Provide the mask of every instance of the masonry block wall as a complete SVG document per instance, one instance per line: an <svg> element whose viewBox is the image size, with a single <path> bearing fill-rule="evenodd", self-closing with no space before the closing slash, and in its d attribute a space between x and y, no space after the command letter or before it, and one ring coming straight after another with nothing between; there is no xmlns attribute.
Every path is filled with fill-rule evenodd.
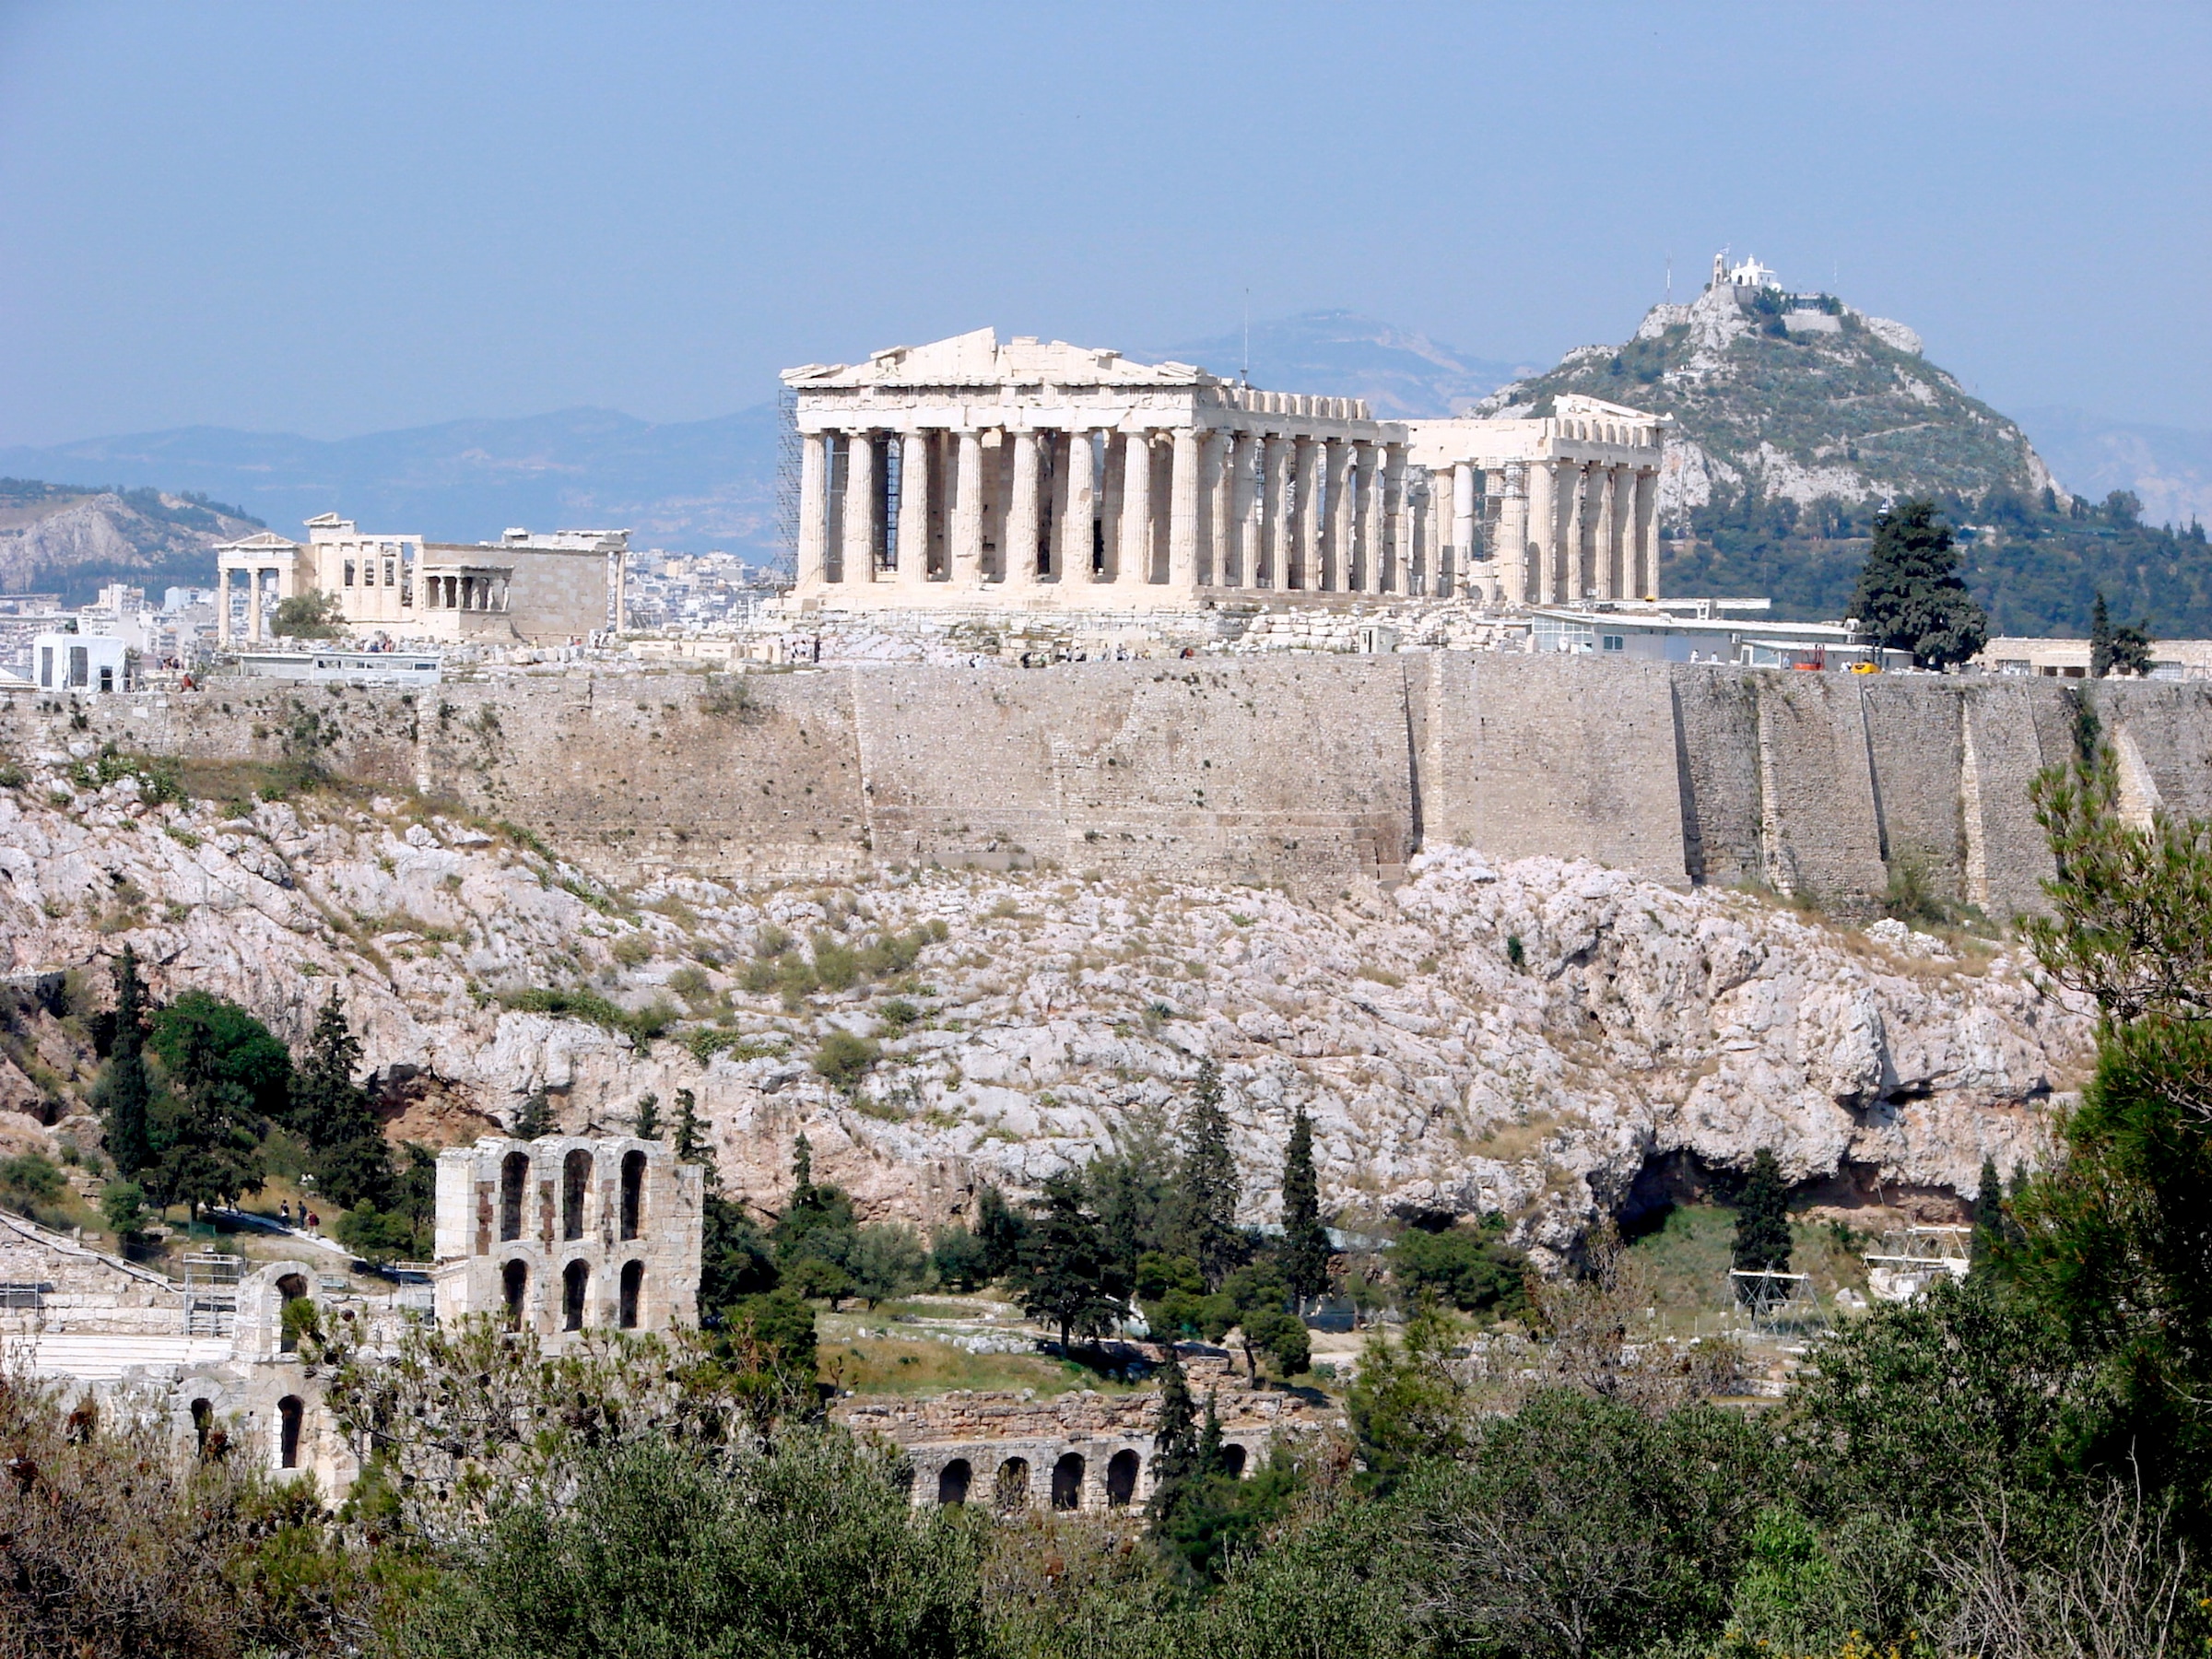
<svg viewBox="0 0 2212 1659"><path fill-rule="evenodd" d="M2046 682L1829 675L1451 653L1075 665L1019 673L900 665L717 679L695 674L524 677L411 693L249 686L94 700L78 708L21 696L0 707L0 751L11 758L117 746L220 762L301 760L528 827L583 867L623 885L665 871L818 880L891 863L1091 870L1333 890L1359 876L1392 880L1423 843L1463 842L1502 859L1537 853L1592 859L1669 884L1759 885L1846 909L1874 905L1905 865L1938 897L1971 901L1997 917L2039 908L2049 864L2027 794L2036 771L2071 755L2079 688ZM2212 686L2103 682L2085 691L2124 764L2132 809L2212 813Z"/></svg>
<svg viewBox="0 0 2212 1659"><path fill-rule="evenodd" d="M595 1329L664 1331L677 1324L695 1324L702 1246L703 1174L698 1166L679 1163L668 1144L632 1137L550 1136L526 1142L494 1136L441 1152L437 1167L434 1291L440 1323L488 1314L511 1329L533 1330L549 1351L559 1352Z"/></svg>

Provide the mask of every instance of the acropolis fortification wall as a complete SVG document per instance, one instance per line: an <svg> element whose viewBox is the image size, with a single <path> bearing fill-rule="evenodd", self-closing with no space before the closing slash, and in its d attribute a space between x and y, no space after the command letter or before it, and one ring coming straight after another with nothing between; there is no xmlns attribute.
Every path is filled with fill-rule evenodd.
<svg viewBox="0 0 2212 1659"><path fill-rule="evenodd" d="M415 693L215 681L206 692L101 698L75 712L18 697L0 715L0 746L13 756L100 743L218 760L313 757L337 773L445 798L465 811L525 827L579 865L616 883L660 871L817 879L890 863L1029 866L1270 883L1330 891L1362 875L1392 879L1419 846L1456 841L1501 859L1541 853L1589 858L1672 885L1759 883L1847 908L1882 894L1892 865L1910 861L1936 892L2003 915L2034 908L2048 865L2026 794L2035 771L2071 753L2075 714L2065 687L2042 681L1832 675L1454 653L1081 664L1027 671L888 665L711 679L696 674L523 676ZM2212 688L2104 681L2088 692L2120 753L2133 806L2212 812Z"/></svg>

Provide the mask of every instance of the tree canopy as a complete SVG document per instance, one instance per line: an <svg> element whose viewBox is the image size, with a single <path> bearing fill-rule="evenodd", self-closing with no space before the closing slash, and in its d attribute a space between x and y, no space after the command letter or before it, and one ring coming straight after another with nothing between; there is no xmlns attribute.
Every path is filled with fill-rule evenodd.
<svg viewBox="0 0 2212 1659"><path fill-rule="evenodd" d="M1964 661L1979 653L1987 637L1986 614L1966 591L1950 528L1940 521L1932 500L1906 500L1877 516L1873 537L1852 604L1853 615L1882 647L1912 651L1916 661L1924 666L1940 666Z"/></svg>

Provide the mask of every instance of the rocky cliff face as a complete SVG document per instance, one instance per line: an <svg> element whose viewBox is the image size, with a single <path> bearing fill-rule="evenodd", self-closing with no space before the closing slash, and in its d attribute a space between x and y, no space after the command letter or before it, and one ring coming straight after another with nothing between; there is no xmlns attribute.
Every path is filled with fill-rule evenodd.
<svg viewBox="0 0 2212 1659"><path fill-rule="evenodd" d="M1844 932L1741 893L1671 890L1593 865L1536 858L1498 867L1461 848L1420 854L1405 884L1304 906L1274 890L1029 873L898 872L842 886L740 888L682 879L614 895L519 837L436 816L410 800L320 795L250 807L146 803L143 780L59 753L18 758L21 782L0 792L0 943L17 976L71 968L103 994L105 959L133 942L161 995L195 985L238 999L297 1043L334 987L360 1030L395 1135L444 1142L489 1131L542 1087L565 1128L627 1127L642 1096L692 1089L712 1126L726 1185L768 1208L787 1192L790 1137L810 1135L818 1175L847 1184L868 1210L935 1224L958 1211L983 1179L1024 1188L1180 1106L1202 1057L1222 1066L1252 1220L1275 1218L1282 1142L1295 1104L1312 1112L1325 1198L1352 1216L1408 1207L1507 1211L1525 1241L1559 1251L1671 1153L1729 1166L1771 1145L1793 1178L1855 1196L1971 1192L1982 1160L2037 1162L2050 1101L2085 1064L2088 1022L2034 992L2010 949L1942 944L1896 926ZM79 1102L95 1064L71 1030L20 997L0 1063L0 1123L14 1144L98 1133ZM683 1016L659 1041L507 1005L526 988L580 989L629 1010L664 1001ZM879 1040L883 1057L847 1091L809 1064L832 1026ZM812 957L834 990L745 991L782 935L785 968ZM907 948L868 956L869 944L893 934Z"/></svg>
<svg viewBox="0 0 2212 1659"><path fill-rule="evenodd" d="M1742 289L1711 287L1689 305L1654 305L1628 343L1575 348L1547 374L1504 386L1475 407L1477 413L1519 417L1559 393L1581 393L1674 417L1661 485L1662 512L1676 523L1717 495L1747 489L1806 504L1827 496L1848 502L1930 492L1979 497L1997 487L2039 496L2053 477L2018 426L1967 394L1952 376L1923 359L1918 334L1902 324L1837 304L1829 311L1791 311L1771 291L1747 304Z"/></svg>

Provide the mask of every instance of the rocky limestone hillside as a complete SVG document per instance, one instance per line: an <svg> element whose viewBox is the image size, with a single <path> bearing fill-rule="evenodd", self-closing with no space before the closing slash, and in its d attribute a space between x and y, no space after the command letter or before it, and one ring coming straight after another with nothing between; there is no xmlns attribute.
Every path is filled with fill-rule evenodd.
<svg viewBox="0 0 2212 1659"><path fill-rule="evenodd" d="M1315 909L1267 889L1106 880L1063 873L889 872L860 885L735 889L677 877L633 893L605 893L523 832L458 822L410 800L323 794L247 806L147 799L166 791L114 757L18 756L0 794L0 942L19 986L74 969L68 992L18 993L0 1059L0 1125L11 1146L98 1135L81 1102L97 1064L81 1039L112 952L135 944L159 995L197 985L240 1001L296 1044L334 987L357 1022L394 1136L445 1143L489 1131L543 1088L566 1128L626 1128L643 1095L696 1091L730 1188L771 1209L787 1189L790 1139L808 1134L818 1174L851 1187L867 1211L934 1223L957 1212L985 1179L1020 1189L1179 1108L1202 1056L1221 1065L1253 1220L1270 1221L1290 1108L1312 1112L1325 1198L1352 1218L1392 1209L1504 1210L1524 1241L1557 1251L1667 1160L1736 1167L1771 1145L1790 1175L1840 1204L1971 1192L1983 1160L2037 1162L2050 1101L2081 1072L2088 1022L2033 991L2014 951L1877 928L1846 932L1738 892L1666 890L1596 866L1540 859L1495 867L1471 850L1424 853L1397 889L1360 888ZM881 1059L842 1090L811 1064L833 1026L880 1041Z"/></svg>
<svg viewBox="0 0 2212 1659"><path fill-rule="evenodd" d="M1755 305L1742 304L1737 288L1710 286L1692 304L1653 306L1630 341L1575 348L1544 375L1503 386L1475 407L1477 414L1519 418L1562 392L1583 394L1671 416L1677 426L1667 445L1661 491L1662 514L1679 524L1693 509L1747 490L1806 505L1827 496L1847 503L1915 494L1979 498L1998 488L2038 498L2054 480L2018 426L1967 394L1953 377L1921 356L1921 338L1905 325L1827 300L1828 310L1791 313L1776 290L1763 290Z"/></svg>
<svg viewBox="0 0 2212 1659"><path fill-rule="evenodd" d="M201 500L149 489L87 490L30 481L0 479L0 593L60 592L67 603L86 603L102 581L209 586L214 582L216 545L245 536L263 527L259 521Z"/></svg>

